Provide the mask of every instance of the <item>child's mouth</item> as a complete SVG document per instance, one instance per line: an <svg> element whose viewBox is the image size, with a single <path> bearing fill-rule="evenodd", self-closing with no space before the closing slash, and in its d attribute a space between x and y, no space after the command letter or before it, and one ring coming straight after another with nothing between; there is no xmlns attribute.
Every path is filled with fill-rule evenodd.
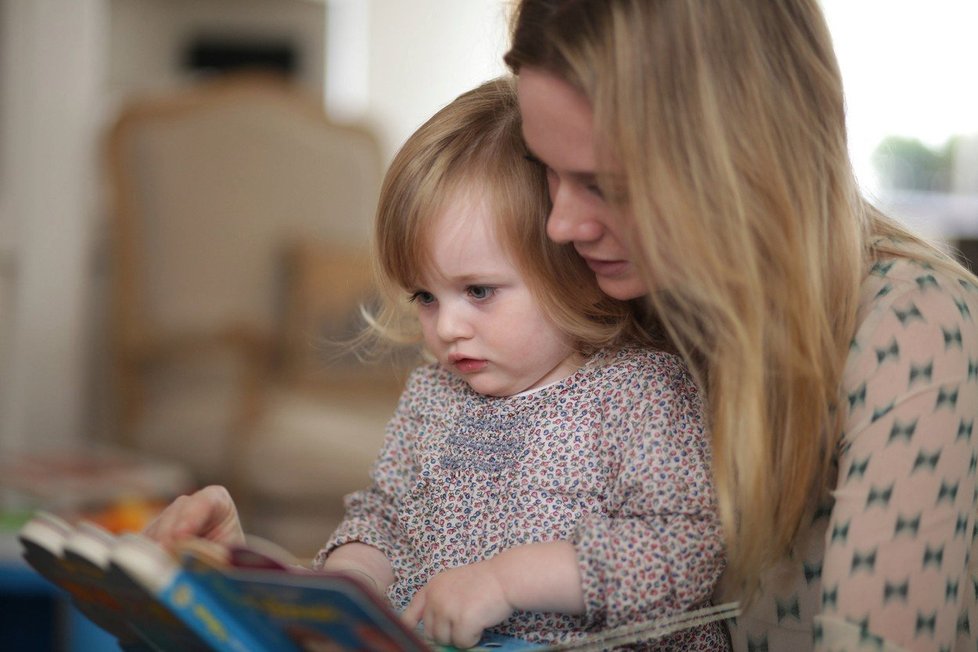
<svg viewBox="0 0 978 652"><path fill-rule="evenodd" d="M453 362L454 366L460 373L465 374L473 373L481 370L488 364L486 360L467 358L462 358Z"/></svg>

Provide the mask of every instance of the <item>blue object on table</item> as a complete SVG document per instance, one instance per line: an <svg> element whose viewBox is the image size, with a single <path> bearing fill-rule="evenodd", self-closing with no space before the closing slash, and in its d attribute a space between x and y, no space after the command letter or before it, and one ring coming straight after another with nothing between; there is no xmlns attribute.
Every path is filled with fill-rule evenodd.
<svg viewBox="0 0 978 652"><path fill-rule="evenodd" d="M103 631L81 614L72 604L67 594L46 580L19 559L5 559L0 562L0 650L11 652L119 652L119 646L114 636Z"/></svg>

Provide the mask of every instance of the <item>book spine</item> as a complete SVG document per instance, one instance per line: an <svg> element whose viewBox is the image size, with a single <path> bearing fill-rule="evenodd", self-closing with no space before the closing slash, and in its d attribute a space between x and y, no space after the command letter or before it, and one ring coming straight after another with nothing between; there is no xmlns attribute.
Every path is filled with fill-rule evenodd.
<svg viewBox="0 0 978 652"><path fill-rule="evenodd" d="M273 630L254 614L241 611L222 602L185 572L178 572L171 583L159 593L158 598L176 615L213 647L216 652L300 652L293 642L283 633Z"/></svg>

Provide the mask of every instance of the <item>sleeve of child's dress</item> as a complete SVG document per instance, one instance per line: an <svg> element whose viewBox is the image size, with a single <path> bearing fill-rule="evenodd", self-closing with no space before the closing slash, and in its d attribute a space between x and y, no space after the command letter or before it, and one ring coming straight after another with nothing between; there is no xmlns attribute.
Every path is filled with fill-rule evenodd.
<svg viewBox="0 0 978 652"><path fill-rule="evenodd" d="M921 267L916 277L884 283L853 342L844 380L846 417L840 446L839 475L828 529L822 577L821 613L815 620L816 649L827 650L891 649L952 650L966 640L974 650L975 586L968 566L973 564L978 449L973 428L978 411L978 296L974 287Z"/></svg>
<svg viewBox="0 0 978 652"><path fill-rule="evenodd" d="M615 379L601 400L608 415L605 437L608 463L617 467L603 513L584 518L574 535L588 620L610 626L652 620L664 614L684 611L707 600L723 568L722 535L711 482L710 443L704 428L702 407L694 385L685 368L675 356L652 354L627 377Z"/></svg>
<svg viewBox="0 0 978 652"><path fill-rule="evenodd" d="M419 384L419 370L410 377L393 416L386 428L384 444L371 469L371 486L347 495L344 500L345 511L343 520L316 557L313 565L319 567L331 551L343 544L356 541L371 545L383 551L392 564L396 566L396 554L399 534L396 524L397 512L402 498L413 485L415 473L413 465L413 449L417 418L414 398Z"/></svg>

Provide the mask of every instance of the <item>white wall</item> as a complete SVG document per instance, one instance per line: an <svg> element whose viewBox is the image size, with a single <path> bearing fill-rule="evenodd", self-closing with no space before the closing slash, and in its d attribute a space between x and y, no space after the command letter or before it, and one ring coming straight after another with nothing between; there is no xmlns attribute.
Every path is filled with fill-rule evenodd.
<svg viewBox="0 0 978 652"><path fill-rule="evenodd" d="M958 0L933 0L922 2L883 0L821 0L839 61L846 92L850 148L855 168L865 190L871 194L879 192L880 186L871 162L873 151L890 134L916 138L931 146L942 146L951 136L978 136L978 86L974 82L974 69L978 56L978 39L974 36L978 21L978 3Z"/></svg>
<svg viewBox="0 0 978 652"><path fill-rule="evenodd" d="M413 131L433 113L464 91L505 71L502 59L507 40L507 1L497 0L370 0L367 104L364 117L380 132L385 150L391 155Z"/></svg>
<svg viewBox="0 0 978 652"><path fill-rule="evenodd" d="M104 19L101 0L3 0L0 39L0 102L4 109L0 126L0 196L0 230L5 290L0 311L0 451L21 448L33 443L68 444L80 437L84 411L84 361L86 352L85 303L94 161L92 155L101 64Z"/></svg>
<svg viewBox="0 0 978 652"><path fill-rule="evenodd" d="M113 54L107 61L107 87L114 96L175 85L185 81L186 75L179 65L185 49L191 40L202 35L265 40L282 40L295 44L300 59L298 73L300 81L309 88L322 90L325 61L316 56L324 50L325 12L322 2L270 0L108 0L109 14L109 37Z"/></svg>

